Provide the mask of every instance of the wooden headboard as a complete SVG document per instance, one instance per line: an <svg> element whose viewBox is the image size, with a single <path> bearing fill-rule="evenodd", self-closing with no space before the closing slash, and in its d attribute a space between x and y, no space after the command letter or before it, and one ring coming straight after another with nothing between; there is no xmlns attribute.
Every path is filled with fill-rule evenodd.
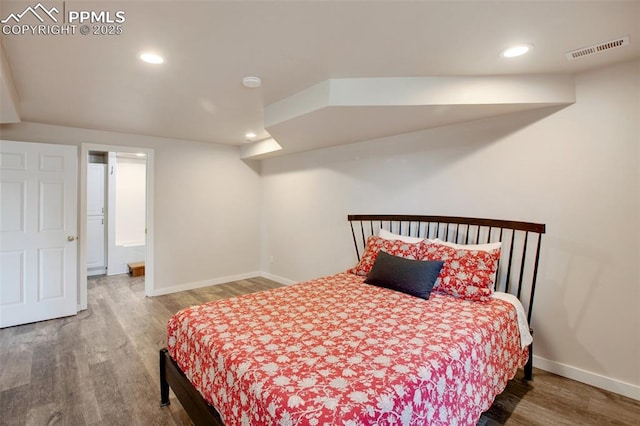
<svg viewBox="0 0 640 426"><path fill-rule="evenodd" d="M359 261L368 236L377 235L381 228L398 234L433 239L438 238L442 240L462 244L481 244L502 241L502 249L496 282L496 291L508 292L517 296L525 308L529 323L531 318L538 268L542 235L546 229L544 224L503 220L441 216L401 215L348 215L351 228L356 252Z"/></svg>

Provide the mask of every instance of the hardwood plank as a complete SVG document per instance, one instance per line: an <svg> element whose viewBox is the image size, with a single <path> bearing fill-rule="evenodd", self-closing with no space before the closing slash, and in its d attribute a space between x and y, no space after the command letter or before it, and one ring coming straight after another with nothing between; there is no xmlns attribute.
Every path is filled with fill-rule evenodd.
<svg viewBox="0 0 640 426"><path fill-rule="evenodd" d="M74 353L79 377L78 390L76 394L78 399L74 402L79 408L82 411L86 424L98 424L102 419L100 413L100 407L97 399L93 381L90 380L92 373L86 353L87 353L86 342L82 340L74 345Z"/></svg>
<svg viewBox="0 0 640 426"><path fill-rule="evenodd" d="M64 418L70 424L86 424L83 410L77 402L81 399L81 390L80 379L77 365L72 348L66 348L58 354L55 367L55 376L53 392L54 404L49 410L55 414L55 418Z"/></svg>
<svg viewBox="0 0 640 426"><path fill-rule="evenodd" d="M600 419L603 423L605 420L621 424L640 424L640 414L637 402L613 393L604 391L596 388L592 388L588 398L587 411L600 414Z"/></svg>
<svg viewBox="0 0 640 426"><path fill-rule="evenodd" d="M5 391L0 392L0 425L5 426L23 425L25 422L28 410L32 403L32 397L30 393L30 385L26 384L21 386L11 388Z"/></svg>
<svg viewBox="0 0 640 426"><path fill-rule="evenodd" d="M100 411L101 417L104 421L113 424L131 424L132 415L131 410L135 408L124 398L120 390L123 384L118 383L115 374L115 365L110 359L93 365L91 369L92 373L90 380L92 381Z"/></svg>
<svg viewBox="0 0 640 426"><path fill-rule="evenodd" d="M12 367L0 369L0 391L5 391L15 387L19 387L30 383L32 356L31 350L25 348L22 345L18 345L14 348L0 348L0 359L3 365Z"/></svg>
<svg viewBox="0 0 640 426"><path fill-rule="evenodd" d="M35 345L33 351L34 356L32 361L30 383L29 391L33 401L37 401L40 404L49 404L54 402L53 397L53 391L55 383L55 376L56 370L51 365L56 365L55 346L55 342L40 343Z"/></svg>
<svg viewBox="0 0 640 426"><path fill-rule="evenodd" d="M62 419L62 413L55 401L47 404L34 406L28 411L25 424L30 425L49 425L60 424ZM75 423L67 423L71 425Z"/></svg>

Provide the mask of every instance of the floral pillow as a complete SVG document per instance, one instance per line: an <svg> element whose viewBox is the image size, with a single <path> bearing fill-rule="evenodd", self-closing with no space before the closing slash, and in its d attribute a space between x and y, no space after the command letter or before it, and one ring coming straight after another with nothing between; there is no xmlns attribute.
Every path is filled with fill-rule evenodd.
<svg viewBox="0 0 640 426"><path fill-rule="evenodd" d="M409 243L398 240L389 240L374 236L370 236L367 240L364 253L361 258L360 262L353 268L346 272L358 275L364 276L368 275L377 257L379 251L382 250L391 255L420 261L423 257L425 247L423 242L417 243Z"/></svg>
<svg viewBox="0 0 640 426"><path fill-rule="evenodd" d="M423 260L443 260L444 264L432 291L438 291L469 300L486 301L491 297L495 284L496 273L500 256L500 249L490 250L491 251L458 249L446 245L431 243L424 248Z"/></svg>

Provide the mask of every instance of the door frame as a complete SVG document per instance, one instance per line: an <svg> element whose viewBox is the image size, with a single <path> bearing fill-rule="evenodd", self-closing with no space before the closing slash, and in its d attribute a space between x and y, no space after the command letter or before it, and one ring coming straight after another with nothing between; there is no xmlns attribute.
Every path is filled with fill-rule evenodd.
<svg viewBox="0 0 640 426"><path fill-rule="evenodd" d="M148 298L154 294L154 178L154 149L126 146L96 144L90 143L82 143L80 151L79 212L80 231L79 236L78 276L79 298L78 311L87 309L87 259L86 255L87 245L87 176L89 159L88 155L90 151L138 153L146 154L147 163L146 172L146 223L147 229L145 251L145 294Z"/></svg>

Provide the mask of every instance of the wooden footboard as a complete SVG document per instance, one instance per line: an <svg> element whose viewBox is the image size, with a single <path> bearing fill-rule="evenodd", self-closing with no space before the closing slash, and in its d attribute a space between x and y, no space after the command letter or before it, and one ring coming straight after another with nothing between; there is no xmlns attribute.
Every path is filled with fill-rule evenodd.
<svg viewBox="0 0 640 426"><path fill-rule="evenodd" d="M224 424L216 410L210 406L197 390L193 387L187 378L169 354L167 349L165 348L159 351L161 406L166 406L170 404L169 395L169 388L171 388L196 426L205 425L223 426Z"/></svg>

